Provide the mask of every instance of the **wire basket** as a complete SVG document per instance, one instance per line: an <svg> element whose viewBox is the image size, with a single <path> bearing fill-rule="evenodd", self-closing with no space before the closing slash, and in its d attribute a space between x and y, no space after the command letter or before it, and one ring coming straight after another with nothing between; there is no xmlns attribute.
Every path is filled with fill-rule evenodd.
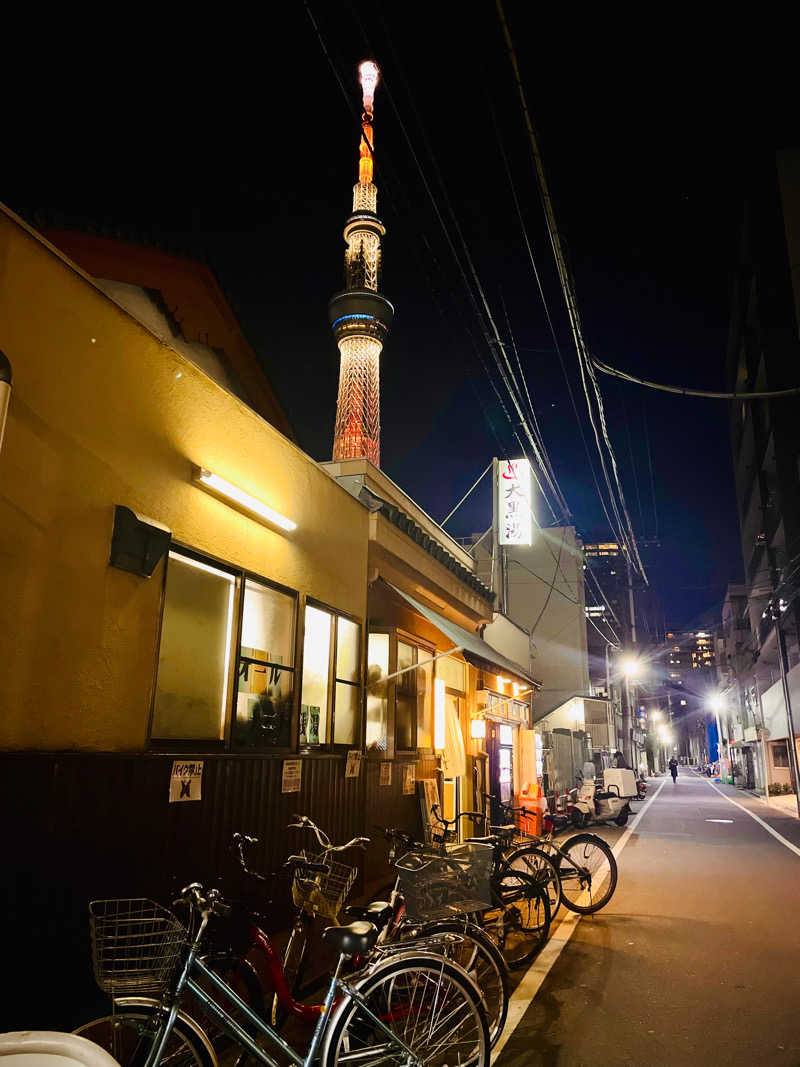
<svg viewBox="0 0 800 1067"><path fill-rule="evenodd" d="M357 874L357 867L352 867L332 860L326 852L314 853L302 849L300 855L310 863L325 864L329 869L327 873L310 874L299 869L295 871L292 892L295 905L307 911L324 916L335 921L354 884Z"/></svg>
<svg viewBox="0 0 800 1067"><path fill-rule="evenodd" d="M425 921L442 919L486 909L491 906L490 878L494 849L488 844L469 842L446 846L445 852L426 849L420 852L410 853L398 860L395 865L405 904L406 916L410 921Z"/></svg>
<svg viewBox="0 0 800 1067"><path fill-rule="evenodd" d="M166 986L182 956L182 949L187 937L187 930L171 912L148 898L99 900L91 902L89 906L92 955L95 978L100 988L113 995L126 992L159 992Z"/></svg>

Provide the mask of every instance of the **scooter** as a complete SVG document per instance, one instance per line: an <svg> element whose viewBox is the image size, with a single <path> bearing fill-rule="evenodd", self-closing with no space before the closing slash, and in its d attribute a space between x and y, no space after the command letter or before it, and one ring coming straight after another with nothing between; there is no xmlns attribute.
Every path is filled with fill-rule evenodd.
<svg viewBox="0 0 800 1067"><path fill-rule="evenodd" d="M593 776L584 775L583 784L579 786L570 814L576 826L585 827L593 823L605 823L613 821L618 826L625 826L631 813L630 801L639 797L635 776L632 770L617 768L609 768L605 770L601 782Z"/></svg>

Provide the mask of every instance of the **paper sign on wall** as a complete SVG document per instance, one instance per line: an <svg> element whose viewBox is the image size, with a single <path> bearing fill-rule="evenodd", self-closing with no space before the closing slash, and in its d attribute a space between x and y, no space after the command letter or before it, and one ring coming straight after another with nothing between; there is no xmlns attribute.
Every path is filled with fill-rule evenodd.
<svg viewBox="0 0 800 1067"><path fill-rule="evenodd" d="M349 750L347 754L347 758L345 778L354 778L359 777L361 765L361 752L358 750Z"/></svg>
<svg viewBox="0 0 800 1067"><path fill-rule="evenodd" d="M379 786L390 786L392 781L392 766L391 762L382 762L380 765L380 773Z"/></svg>
<svg viewBox="0 0 800 1067"><path fill-rule="evenodd" d="M416 781L415 776L415 765L411 764L406 764L403 769L403 795L413 795L415 792L415 785Z"/></svg>
<svg viewBox="0 0 800 1067"><path fill-rule="evenodd" d="M302 767L302 761L298 759L293 760L284 760L282 771L282 785L281 790L282 794L299 792L301 787Z"/></svg>
<svg viewBox="0 0 800 1067"><path fill-rule="evenodd" d="M187 801L200 801L201 793L203 766L203 761L196 761L174 760L172 766L169 793L169 803Z"/></svg>

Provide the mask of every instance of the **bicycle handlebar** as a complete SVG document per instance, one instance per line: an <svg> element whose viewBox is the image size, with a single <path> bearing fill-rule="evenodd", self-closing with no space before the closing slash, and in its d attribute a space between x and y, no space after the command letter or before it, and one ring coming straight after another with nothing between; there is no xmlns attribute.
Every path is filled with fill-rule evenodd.
<svg viewBox="0 0 800 1067"><path fill-rule="evenodd" d="M289 828L306 829L313 832L319 844L325 852L342 852L354 847L365 849L370 840L369 838L360 836L352 839L347 843L337 846L332 845L328 836L307 816L296 814L292 817L298 821L289 824Z"/></svg>
<svg viewBox="0 0 800 1067"><path fill-rule="evenodd" d="M180 896L172 902L173 906L184 904L199 911L205 920L211 913L222 918L229 918L232 911L231 907L222 900L219 890L211 889L206 892L200 883L191 883L182 890Z"/></svg>

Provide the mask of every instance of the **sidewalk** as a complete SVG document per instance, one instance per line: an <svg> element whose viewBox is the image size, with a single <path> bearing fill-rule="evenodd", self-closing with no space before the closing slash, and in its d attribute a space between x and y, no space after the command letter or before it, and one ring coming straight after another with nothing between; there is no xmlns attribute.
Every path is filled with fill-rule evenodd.
<svg viewBox="0 0 800 1067"><path fill-rule="evenodd" d="M798 819L797 804L795 794L787 794L785 795L771 796L767 806L779 809ZM767 801L763 800L763 804L767 805Z"/></svg>

